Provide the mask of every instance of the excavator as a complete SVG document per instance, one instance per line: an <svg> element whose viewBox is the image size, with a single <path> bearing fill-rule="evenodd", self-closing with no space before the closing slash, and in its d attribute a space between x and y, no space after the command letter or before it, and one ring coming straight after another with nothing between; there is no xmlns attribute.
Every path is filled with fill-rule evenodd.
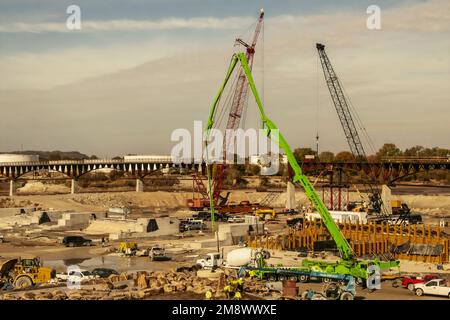
<svg viewBox="0 0 450 320"><path fill-rule="evenodd" d="M246 54L242 52L233 54L224 80L213 102L205 130L206 144L207 145L211 130L214 126L217 108L221 96L235 68L239 64L246 77L257 106L263 130L268 138L279 145L280 149L284 150L293 173L291 180L294 185L299 184L303 189L306 195L322 218L323 222L331 236L334 240L341 256L340 260L336 262L332 262L316 261L304 259L302 262L302 269L307 270L332 274L350 275L358 279L368 279L372 269L368 267L374 266L380 269L399 267L399 261L395 260L385 261L381 261L377 259L371 260L359 260L355 255L350 245L334 221L327 208L324 204L306 175L302 171L289 145L275 124L266 114L254 81L251 70L247 62ZM213 195L212 183L209 183L209 193ZM211 201L211 214L214 215L214 205Z"/></svg>

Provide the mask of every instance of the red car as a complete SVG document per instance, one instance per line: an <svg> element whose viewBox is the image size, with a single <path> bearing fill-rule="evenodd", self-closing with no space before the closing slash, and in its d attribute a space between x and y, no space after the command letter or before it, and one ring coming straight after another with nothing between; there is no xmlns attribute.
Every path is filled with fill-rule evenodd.
<svg viewBox="0 0 450 320"><path fill-rule="evenodd" d="M439 277L438 275L430 274L423 276L416 276L404 277L402 280L401 284L402 286L407 288L412 291L413 289L414 291L414 284L427 282L428 281L434 279L438 279Z"/></svg>

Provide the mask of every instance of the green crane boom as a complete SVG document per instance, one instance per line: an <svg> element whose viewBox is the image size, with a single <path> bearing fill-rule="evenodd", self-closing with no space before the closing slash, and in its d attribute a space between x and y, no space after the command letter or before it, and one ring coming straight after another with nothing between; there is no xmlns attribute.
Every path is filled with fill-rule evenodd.
<svg viewBox="0 0 450 320"><path fill-rule="evenodd" d="M217 107L218 102L234 69L239 61L247 78L251 90L255 99L266 135L283 149L287 156L288 161L294 172L293 183L299 183L303 188L307 197L313 204L320 215L326 227L336 244L341 256L341 261L337 262L320 262L305 260L301 261L303 265L313 271L342 274L348 274L366 280L369 276L368 266L375 265L381 269L395 267L399 267L399 261L393 260L382 262L377 259L366 261L356 259L354 252L336 224L328 210L321 200L308 178L304 175L287 142L280 132L276 125L266 115L254 81L244 53L233 54L226 76L222 85L213 102L206 128L206 145L211 130L214 124ZM213 193L210 172L208 169L209 189L210 194ZM211 214L214 215L214 205L211 201Z"/></svg>
<svg viewBox="0 0 450 320"><path fill-rule="evenodd" d="M293 153L287 142L273 121L270 120L265 113L264 109L253 79L251 71L248 65L245 53L236 53L232 58L224 81L219 91L214 100L210 113L206 129L206 137L208 137L210 131L214 124L216 110L217 104L230 77L239 60L247 79L251 90L255 99L260 115L262 123L267 135L273 139L283 149L287 156L288 161L294 172L293 183L299 183L303 188L307 197L313 204L320 215L325 225L335 242L343 260L353 260L354 256L353 252L349 244L335 223L327 209L314 189L310 181L303 173L301 168L297 162ZM271 135L272 130L278 132L278 134Z"/></svg>
<svg viewBox="0 0 450 320"><path fill-rule="evenodd" d="M263 127L267 132L268 137L271 131L277 130L278 134L271 136L276 138L278 135L278 141L276 141L286 154L289 163L294 173L292 180L293 183L300 183L304 190L306 195L319 213L326 227L334 240L341 255L344 260L353 260L354 256L353 252L349 244L332 218L326 207L314 189L308 178L303 174L302 170L295 157L289 145L273 121L268 118L265 113L250 70L248 67L244 54L237 54L246 75L260 113L261 118L263 125Z"/></svg>

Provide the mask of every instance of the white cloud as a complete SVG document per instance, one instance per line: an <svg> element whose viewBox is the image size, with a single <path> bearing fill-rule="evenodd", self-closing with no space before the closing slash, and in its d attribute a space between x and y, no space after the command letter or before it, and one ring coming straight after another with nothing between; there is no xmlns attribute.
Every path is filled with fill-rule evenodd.
<svg viewBox="0 0 450 320"><path fill-rule="evenodd" d="M187 19L179 18L168 18L157 20L111 20L97 21L81 20L81 30L76 31L83 32L108 31L125 31L160 30L191 29L241 29L254 22L254 18L250 17L230 17L226 18L204 17L196 17ZM33 33L48 32L71 32L72 30L67 29L65 21L60 23L52 22L14 23L0 24L0 32L29 32Z"/></svg>
<svg viewBox="0 0 450 320"><path fill-rule="evenodd" d="M320 85L320 126L321 147L335 151L345 149L346 145L317 61L316 42L323 42L336 70L376 144L391 140L403 147L413 144L448 146L449 91L448 20L445 3L437 0L411 6L382 10L382 31L369 31L365 24L367 16L365 12L339 13L304 16L267 16L264 34L265 38L264 51L265 100L268 112L282 129L292 146L311 146L315 142L317 79ZM224 76L236 32L232 31L221 37L205 38L203 33L191 32L189 38L174 39L161 32L162 39L93 48L80 47L69 50L14 55L0 59L0 88L24 89L19 92L0 92L0 101L5 119L21 118L23 130L14 130L16 125L11 122L4 125L4 143L34 142L38 148L46 148L47 141L52 141L57 149L69 145L88 153L107 152L168 152L170 132L175 127L189 127L193 120L205 119L212 98ZM261 83L262 55L260 46L257 50L254 73L259 88ZM255 106L250 104L247 119L256 119ZM47 88L39 93L28 89ZM120 26L105 26L111 30Z"/></svg>

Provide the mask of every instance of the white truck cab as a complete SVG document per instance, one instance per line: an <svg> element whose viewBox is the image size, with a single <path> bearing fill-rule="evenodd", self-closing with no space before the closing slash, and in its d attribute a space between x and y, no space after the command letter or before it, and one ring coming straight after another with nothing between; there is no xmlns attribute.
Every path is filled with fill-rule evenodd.
<svg viewBox="0 0 450 320"><path fill-rule="evenodd" d="M417 296L429 295L444 296L450 298L450 287L445 285L446 284L446 280L442 279L434 279L424 283L418 283L414 285L414 290Z"/></svg>
<svg viewBox="0 0 450 320"><path fill-rule="evenodd" d="M196 264L201 266L203 268L210 268L217 267L223 265L224 261L222 258L220 253L208 253L205 258L197 260L196 263Z"/></svg>

